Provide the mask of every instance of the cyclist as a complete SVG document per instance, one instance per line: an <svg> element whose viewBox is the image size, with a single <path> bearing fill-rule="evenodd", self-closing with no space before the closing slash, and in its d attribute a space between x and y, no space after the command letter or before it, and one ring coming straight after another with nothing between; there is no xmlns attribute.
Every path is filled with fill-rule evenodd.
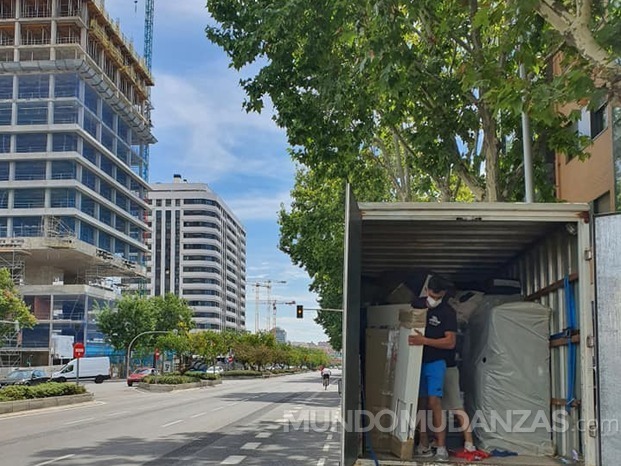
<svg viewBox="0 0 621 466"><path fill-rule="evenodd" d="M329 380L331 375L331 371L327 368L323 368L321 371L322 378L324 389L326 391L329 384Z"/></svg>

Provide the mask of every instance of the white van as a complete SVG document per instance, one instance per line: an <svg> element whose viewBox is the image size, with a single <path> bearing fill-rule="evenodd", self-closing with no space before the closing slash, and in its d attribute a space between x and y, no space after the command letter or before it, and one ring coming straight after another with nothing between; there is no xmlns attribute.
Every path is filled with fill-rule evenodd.
<svg viewBox="0 0 621 466"><path fill-rule="evenodd" d="M78 368L77 359L73 359L58 372L53 373L51 379L58 382L64 382L70 380L75 380L78 375L80 380L93 380L97 383L101 383L105 380L110 379L110 362L109 357L88 357L84 358L80 358L79 367L79 375L77 372Z"/></svg>

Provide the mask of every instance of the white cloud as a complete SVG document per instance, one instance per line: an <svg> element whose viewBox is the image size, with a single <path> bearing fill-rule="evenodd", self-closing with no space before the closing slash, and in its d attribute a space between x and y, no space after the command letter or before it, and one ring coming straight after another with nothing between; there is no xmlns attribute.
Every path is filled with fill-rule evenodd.
<svg viewBox="0 0 621 466"><path fill-rule="evenodd" d="M270 195L254 195L250 194L237 198L229 199L227 203L235 213L236 216L240 218L243 223L251 220L269 220L276 221L281 204L289 205L291 200L288 191L272 194Z"/></svg>
<svg viewBox="0 0 621 466"><path fill-rule="evenodd" d="M183 169L208 182L212 182L226 175L242 174L252 176L260 176L275 179L283 175L283 164L289 173L293 173L293 166L286 153L284 135L270 119L269 111L263 114L247 114L241 108L243 93L234 77L213 75L185 77L160 73L158 77L158 84L153 91L153 101L155 108L153 115L157 136L161 141L174 140L181 142L181 146L175 147L176 153L166 155L178 158L177 162ZM252 156L241 157L239 153L248 152L248 147L255 148Z"/></svg>

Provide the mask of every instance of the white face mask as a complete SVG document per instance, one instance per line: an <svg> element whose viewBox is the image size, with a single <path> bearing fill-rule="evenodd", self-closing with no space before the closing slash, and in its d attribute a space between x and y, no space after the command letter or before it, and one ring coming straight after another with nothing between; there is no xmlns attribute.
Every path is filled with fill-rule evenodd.
<svg viewBox="0 0 621 466"><path fill-rule="evenodd" d="M441 304L442 300L442 298L438 299L434 299L433 297L428 296L426 302L427 300L427 304L430 309L435 308Z"/></svg>

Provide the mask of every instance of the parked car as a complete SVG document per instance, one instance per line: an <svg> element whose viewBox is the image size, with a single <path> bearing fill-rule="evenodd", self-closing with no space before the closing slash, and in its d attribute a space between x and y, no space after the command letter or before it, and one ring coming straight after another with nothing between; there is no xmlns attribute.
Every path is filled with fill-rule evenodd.
<svg viewBox="0 0 621 466"><path fill-rule="evenodd" d="M142 381L143 378L150 375L154 375L158 372L153 368L139 368L132 372L127 379L127 385L130 387L135 383Z"/></svg>
<svg viewBox="0 0 621 466"><path fill-rule="evenodd" d="M206 373L219 374L220 374L225 371L224 370L221 366L209 366L205 371Z"/></svg>
<svg viewBox="0 0 621 466"><path fill-rule="evenodd" d="M18 369L11 372L4 378L0 379L0 387L3 387L13 385L35 385L49 381L50 377L43 371L34 369Z"/></svg>

